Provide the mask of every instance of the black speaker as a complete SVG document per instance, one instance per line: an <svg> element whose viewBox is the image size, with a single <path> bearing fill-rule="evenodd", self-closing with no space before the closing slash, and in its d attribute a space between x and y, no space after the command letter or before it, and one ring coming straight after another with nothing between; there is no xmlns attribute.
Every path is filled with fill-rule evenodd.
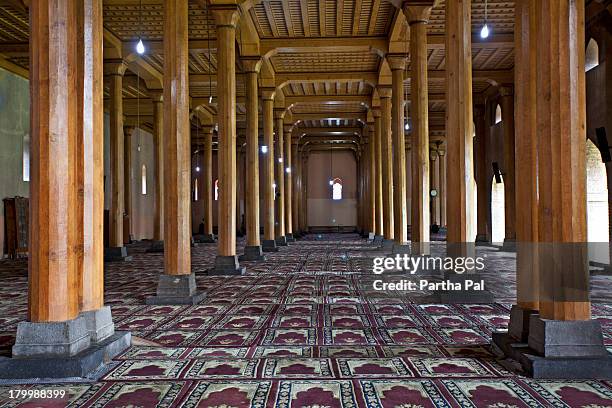
<svg viewBox="0 0 612 408"><path fill-rule="evenodd" d="M612 157L610 151L606 134L606 131L604 127L596 128L597 145L600 151L602 157L602 161L605 163L612 161Z"/></svg>
<svg viewBox="0 0 612 408"><path fill-rule="evenodd" d="M492 165L493 170L496 183L498 184L502 183L501 173L497 162L493 162Z"/></svg>

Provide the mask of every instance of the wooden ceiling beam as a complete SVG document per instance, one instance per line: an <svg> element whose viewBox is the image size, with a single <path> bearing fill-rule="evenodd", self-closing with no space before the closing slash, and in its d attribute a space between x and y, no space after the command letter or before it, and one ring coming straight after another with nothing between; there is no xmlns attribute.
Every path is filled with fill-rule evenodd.
<svg viewBox="0 0 612 408"><path fill-rule="evenodd" d="M352 29L352 34L353 36L357 36L359 32L359 25L360 21L361 13L362 0L355 0L353 16Z"/></svg>
<svg viewBox="0 0 612 408"><path fill-rule="evenodd" d="M289 37L295 37L295 32L291 18L290 7L288 3L289 2L281 2L281 6L283 10L285 22Z"/></svg>
<svg viewBox="0 0 612 408"><path fill-rule="evenodd" d="M344 0L336 0L336 35L339 37L343 36L342 35L343 12L344 4Z"/></svg>
<svg viewBox="0 0 612 408"><path fill-rule="evenodd" d="M308 6L307 1L300 1L301 14L304 33L306 37L311 37L310 24L308 12Z"/></svg>

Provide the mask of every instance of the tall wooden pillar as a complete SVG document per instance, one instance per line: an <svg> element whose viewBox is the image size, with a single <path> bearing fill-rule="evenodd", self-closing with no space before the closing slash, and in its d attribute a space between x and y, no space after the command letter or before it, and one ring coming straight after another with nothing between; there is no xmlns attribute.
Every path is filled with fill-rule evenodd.
<svg viewBox="0 0 612 408"><path fill-rule="evenodd" d="M43 1L33 0L30 5L30 87L31 109L30 123L32 135L31 152L32 156L30 190L29 256L28 321L20 322L17 329L18 335L13 351L13 356L26 356L35 352L20 336L35 335L37 323L61 322L76 319L79 313L79 278L77 249L82 242L75 225L80 222L78 172L79 133L77 113L78 109L77 60L77 30L76 1L63 1L57 0ZM89 338L82 344L77 344L75 352L70 350L64 345L56 345L59 350L43 351L52 354L64 354L71 355L89 346ZM39 343L54 341L45 336L39 339Z"/></svg>
<svg viewBox="0 0 612 408"><path fill-rule="evenodd" d="M394 217L393 194L393 160L391 112L391 91L390 87L378 87L378 92L380 97L381 105L380 131L382 151L382 200L384 219L384 239L390 241L394 241Z"/></svg>
<svg viewBox="0 0 612 408"><path fill-rule="evenodd" d="M387 57L392 73L392 129L393 151L393 203L394 225L394 252L405 252L408 248L406 201L406 176L404 106L404 89L403 85L405 65L405 55L400 56L389 56Z"/></svg>
<svg viewBox="0 0 612 408"><path fill-rule="evenodd" d="M203 203L203 213L204 237L200 237L200 241L211 243L216 242L213 230L213 183L214 185L212 166L212 146L214 129L212 126L204 129L203 157L202 172L202 188L201 199Z"/></svg>
<svg viewBox="0 0 612 408"><path fill-rule="evenodd" d="M428 115L429 105L428 101L427 28L433 1L423 1L415 5L404 2L403 10L410 28L410 48L411 62L410 66L411 84L411 114L412 118L411 149L412 157L411 163L412 179L411 226L412 254L428 254L430 237L429 212L430 193L429 188L430 181L429 144L429 124Z"/></svg>
<svg viewBox="0 0 612 408"><path fill-rule="evenodd" d="M446 151L443 149L438 149L439 161L439 189L438 193L440 210L440 226L445 228L447 224L446 209L447 202L446 201L446 179L447 175L446 170Z"/></svg>
<svg viewBox="0 0 612 408"><path fill-rule="evenodd" d="M284 167L283 171L285 184L285 234L288 241L293 241L292 203L293 201L293 187L292 146L292 127L288 125L285 125L284 134Z"/></svg>
<svg viewBox="0 0 612 408"><path fill-rule="evenodd" d="M124 126L123 132L124 136L124 204L123 229L123 240L125 244L131 243L132 231L132 186L134 182L132 163L132 142L134 138L134 131L141 131L137 128L138 124L136 127L132 126Z"/></svg>
<svg viewBox="0 0 612 408"><path fill-rule="evenodd" d="M431 189L436 191L439 195L440 186L440 175L439 166L440 160L437 151L432 149L430 152L429 156L431 164L432 173L431 182ZM431 204L431 223L440 226L440 214L439 197L438 195L430 198Z"/></svg>
<svg viewBox="0 0 612 408"><path fill-rule="evenodd" d="M163 204L164 190L163 176L164 172L163 159L164 153L163 120L163 94L152 94L153 108L153 130L154 152L155 168L154 172L155 188L154 234L153 241L163 241L164 237L163 218L164 220L164 208Z"/></svg>
<svg viewBox="0 0 612 408"><path fill-rule="evenodd" d="M244 255L239 259L244 260L263 260L262 250L260 240L260 226L259 213L260 209L259 178L259 156L258 93L258 75L261 65L261 57L242 58L242 60L246 75L246 180L245 209L247 243Z"/></svg>
<svg viewBox="0 0 612 408"><path fill-rule="evenodd" d="M592 314L588 296L589 286L588 260L587 251L584 244L587 240L586 223L586 156L585 151L586 107L584 62L585 54L584 11L584 0L542 0L537 2L535 23L537 56L536 73L537 87L536 102L538 157L538 223L540 279L540 318L555 320L588 320Z"/></svg>
<svg viewBox="0 0 612 408"><path fill-rule="evenodd" d="M110 175L111 179L110 188L111 199L109 219L109 246L112 248L122 248L124 245L123 234L124 196L124 175L125 171L124 166L124 140L123 117L123 101L122 99L123 77L127 67L122 61L111 63L105 63L104 67L107 74L109 74L110 83L109 90L110 98L109 102L110 120Z"/></svg>
<svg viewBox="0 0 612 408"><path fill-rule="evenodd" d="M514 95L513 88L510 84L509 86L504 86L500 89L501 99L502 123L504 139L503 143L504 149L504 180L505 234L504 247L511 249L515 249L516 235L516 208L515 185L515 138Z"/></svg>
<svg viewBox="0 0 612 408"><path fill-rule="evenodd" d="M473 136L472 93L471 23L471 2L466 0L446 1L446 66L447 102L446 125L447 132L448 192L447 214L450 221L447 230L447 248L450 256L471 256L474 245L465 244L474 240L474 231L472 231L473 203L473 154L472 150Z"/></svg>
<svg viewBox="0 0 612 408"><path fill-rule="evenodd" d="M262 89L262 101L264 142L264 145L267 150L262 156L264 161L263 170L264 202L264 210L263 214L264 220L264 233L263 250L267 252L270 251L278 251L275 239L275 211L274 188L273 186L275 181L274 172L275 165L274 150L274 119L273 115L274 93L274 89Z"/></svg>
<svg viewBox="0 0 612 408"><path fill-rule="evenodd" d="M538 195L537 150L536 97L537 84L536 69L536 3L528 0L518 0L516 4L515 17L515 60L515 96L516 136L515 151L520 160L516 162L515 174L516 188L516 218L521 221L516 223L517 255L517 306L525 310L539 310L539 279L537 255L535 244L538 240ZM522 326L516 337L522 337L525 341L528 324Z"/></svg>
<svg viewBox="0 0 612 408"><path fill-rule="evenodd" d="M298 141L293 139L292 144L292 158L291 158L295 172L292 176L293 183L292 206L292 225L293 233L294 237L300 234L299 222L300 200L299 201L300 193L301 167L301 162L300 158L298 154Z"/></svg>
<svg viewBox="0 0 612 408"><path fill-rule="evenodd" d="M475 179L477 184L477 212L476 219L477 225L476 238L476 242L488 242L490 237L488 226L489 199L490 183L488 168L487 141L487 128L485 114L486 110L485 105L477 103L473 106L474 124L475 126L474 149Z"/></svg>
<svg viewBox="0 0 612 408"><path fill-rule="evenodd" d="M383 167L382 150L380 115L374 115L375 122L369 126L370 135L374 143L375 155L374 169L375 171L375 211L376 225L375 232L376 236L382 238L383 236L383 180L382 171Z"/></svg>
<svg viewBox="0 0 612 408"><path fill-rule="evenodd" d="M215 268L208 272L214 274L242 274L245 269L240 267L236 253L236 229L237 223L236 216L237 194L236 186L237 182L236 155L236 88L235 61L236 51L235 47L236 27L239 17L239 10L237 4L227 5L210 6L215 19L217 35L217 84L219 129L218 134L219 145L218 162L219 185L218 214L218 253L215 263Z"/></svg>
<svg viewBox="0 0 612 408"><path fill-rule="evenodd" d="M287 244L285 234L285 213L284 168L284 125L283 121L284 115L284 109L275 109L274 113L276 125L276 141L274 167L275 171L276 196L275 207L276 211L275 222L275 232L277 245L285 246Z"/></svg>
<svg viewBox="0 0 612 408"><path fill-rule="evenodd" d="M369 220L370 232L376 235L377 225L377 211L376 206L377 199L376 195L377 191L376 162L376 144L368 125L369 136L368 137L368 184L369 206L368 216Z"/></svg>

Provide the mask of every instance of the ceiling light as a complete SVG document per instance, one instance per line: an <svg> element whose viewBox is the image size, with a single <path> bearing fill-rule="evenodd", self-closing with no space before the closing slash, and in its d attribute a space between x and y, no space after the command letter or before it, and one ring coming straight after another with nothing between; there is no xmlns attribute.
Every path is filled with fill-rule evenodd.
<svg viewBox="0 0 612 408"><path fill-rule="evenodd" d="M286 168L286 173L291 173L291 168L289 167Z"/></svg>
<svg viewBox="0 0 612 408"><path fill-rule="evenodd" d="M209 104L212 104L213 100L213 96L211 94L209 97Z"/></svg>
<svg viewBox="0 0 612 408"><path fill-rule="evenodd" d="M196 166L195 169L196 172L200 172L200 167L198 166Z"/></svg>
<svg viewBox="0 0 612 408"><path fill-rule="evenodd" d="M485 39L489 37L490 33L490 31L488 25L487 26L486 22L482 28L480 35L481 35L481 38Z"/></svg>
<svg viewBox="0 0 612 408"><path fill-rule="evenodd" d="M145 53L145 47L143 43L142 39L139 39L138 44L137 42L136 49L137 53L141 55Z"/></svg>
<svg viewBox="0 0 612 408"><path fill-rule="evenodd" d="M282 163L283 162L283 158L281 157L279 157L278 160L279 163Z"/></svg>
<svg viewBox="0 0 612 408"><path fill-rule="evenodd" d="M261 151L264 155L265 154L268 152L268 146L264 145L262 145L261 147Z"/></svg>

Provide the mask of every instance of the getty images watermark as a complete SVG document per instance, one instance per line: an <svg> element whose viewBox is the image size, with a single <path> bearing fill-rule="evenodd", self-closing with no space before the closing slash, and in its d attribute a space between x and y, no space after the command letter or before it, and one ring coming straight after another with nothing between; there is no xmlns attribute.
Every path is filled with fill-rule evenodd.
<svg viewBox="0 0 612 408"><path fill-rule="evenodd" d="M485 257L435 257L431 256L413 257L407 254L399 255L392 257L376 257L373 261L373 274L381 275L387 272L401 272L414 275L420 272L453 272L458 275L485 271ZM466 290L483 291L485 284L483 279L469 279L469 274L463 279L446 279L441 281L422 278L418 280L403 279L399 281L386 281L379 279L373 281L373 289L379 291L411 291L415 290L442 291L461 291Z"/></svg>

